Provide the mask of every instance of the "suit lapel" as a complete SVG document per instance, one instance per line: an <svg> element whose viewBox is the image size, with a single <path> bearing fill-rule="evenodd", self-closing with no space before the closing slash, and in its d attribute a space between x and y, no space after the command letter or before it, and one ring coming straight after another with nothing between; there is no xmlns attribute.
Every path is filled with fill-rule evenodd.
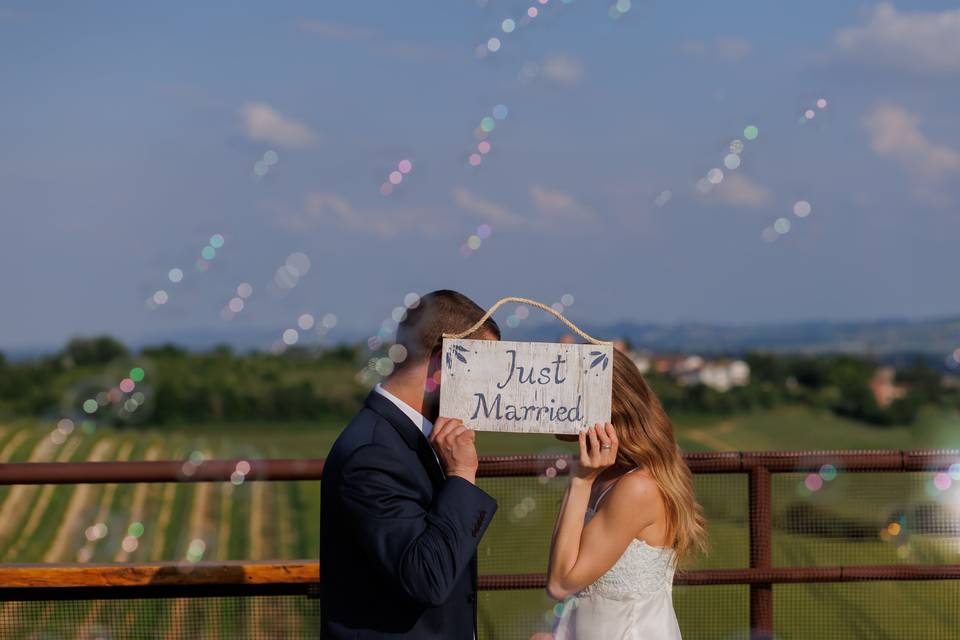
<svg viewBox="0 0 960 640"><path fill-rule="evenodd" d="M428 441L423 437L421 432L422 443L418 447L417 451L418 457L427 470L434 485L437 486L441 485L445 479L445 475L439 464L437 458Z"/></svg>
<svg viewBox="0 0 960 640"><path fill-rule="evenodd" d="M414 424L406 414L392 402L375 391L371 391L365 401L365 405L385 419L395 428L410 448L415 451L421 463L426 469L434 486L441 484L445 478L436 456L430 444L418 426Z"/></svg>

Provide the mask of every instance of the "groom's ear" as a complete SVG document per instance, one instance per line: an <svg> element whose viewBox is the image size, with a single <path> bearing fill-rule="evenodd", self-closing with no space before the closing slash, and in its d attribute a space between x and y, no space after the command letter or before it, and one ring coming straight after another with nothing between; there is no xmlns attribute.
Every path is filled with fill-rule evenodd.
<svg viewBox="0 0 960 640"><path fill-rule="evenodd" d="M429 353L428 362L428 370L438 369L440 365L443 343L442 334L438 339Z"/></svg>
<svg viewBox="0 0 960 640"><path fill-rule="evenodd" d="M432 372L441 368L441 349L439 346L431 351L428 362L428 371Z"/></svg>
<svg viewBox="0 0 960 640"><path fill-rule="evenodd" d="M438 343L430 352L427 361L426 375L429 380L432 380L435 386L431 389L429 384L425 387L429 390L435 390L439 387L440 381L440 373L442 369L442 343Z"/></svg>

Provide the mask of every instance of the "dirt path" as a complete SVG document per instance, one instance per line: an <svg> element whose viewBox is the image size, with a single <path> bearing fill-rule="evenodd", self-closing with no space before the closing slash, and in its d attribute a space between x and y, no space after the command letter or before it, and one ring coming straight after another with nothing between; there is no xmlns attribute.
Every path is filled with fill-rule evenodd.
<svg viewBox="0 0 960 640"><path fill-rule="evenodd" d="M24 629L23 624L39 610L34 603L24 602L5 602L0 608L0 637L7 637L8 630L13 638L13 633L22 633ZM32 531L36 530L54 490L58 485L44 485L45 492L41 492L40 498L35 505L26 526ZM67 462L79 448L83 438L78 435L66 441L56 458L56 462ZM15 450L29 435L25 429L15 435L0 454L0 461L8 460ZM14 560L26 541L33 537L24 530L18 537L15 544L4 553L4 560L8 557ZM45 442L55 447L48 437L44 437L36 446L30 456L33 459L41 445ZM46 617L51 605L47 605L43 610L43 617ZM14 488L25 487L30 485L15 485ZM1 520L9 525L16 522ZM38 457L33 461L40 461L42 457ZM31 485L36 489L38 485Z"/></svg>
<svg viewBox="0 0 960 640"><path fill-rule="evenodd" d="M151 485L147 483L138 483L135 487L133 497L131 503L129 522L142 522L144 517L144 509L146 502L148 491ZM144 460L150 461L159 460L161 454L163 449L159 444L154 444L149 447L145 453ZM118 562L125 562L129 560L130 553L124 550L121 545L113 559Z"/></svg>
<svg viewBox="0 0 960 640"><path fill-rule="evenodd" d="M104 602L103 600L95 600L89 603L87 613L77 631L76 640L86 640L92 636L99 635L100 626L98 622ZM101 498L99 508L94 520L96 522L107 522L110 518L110 511L118 485L112 482L106 485ZM135 446L134 440L130 439L122 445L114 460L120 461L128 461ZM86 551L86 558L92 557L93 550L98 541L87 541L78 553L78 558ZM125 531L113 532L113 537L125 535Z"/></svg>
<svg viewBox="0 0 960 640"><path fill-rule="evenodd" d="M217 527L213 510L218 506L215 497L216 484L211 482L196 483L193 509L191 513L189 529L191 541L198 539L203 540L206 546L202 560L209 560L216 552L216 539ZM212 637L220 637L220 613L218 605L214 605L206 610L210 612L208 629ZM192 608L209 606L202 603L192 602Z"/></svg>
<svg viewBox="0 0 960 640"><path fill-rule="evenodd" d="M204 550L203 559L208 559L217 550L209 548L214 544L213 538L216 528L210 509L216 504L213 495L214 483L208 482L198 482L191 485L193 489L193 500L190 512L187 529L187 536L191 545L194 540L202 540L206 546ZM170 632L173 637L182 637L186 631L184 621L199 607L210 606L200 602L195 602L188 599L176 600L170 622ZM214 637L219 637L219 615L215 612L209 622L209 629ZM205 451L205 458L211 458L209 453Z"/></svg>
<svg viewBox="0 0 960 640"><path fill-rule="evenodd" d="M40 485L14 485L0 507L0 548L15 532L19 537L19 530L22 519L34 502L34 498L40 489ZM34 447L28 458L27 462L41 462L53 460L59 446L51 441L49 437L43 437Z"/></svg>
<svg viewBox="0 0 960 640"><path fill-rule="evenodd" d="M37 625L35 615L39 608L28 609L30 603L20 602L6 602L0 609L0 637L9 630L13 633L23 633L26 624ZM76 434L62 445L54 445L49 437L43 437L34 448L28 460L33 462L49 460L48 456L52 456L58 446L63 446L55 460L61 462L69 461L83 442L84 437ZM37 527L46 509L46 504L41 505L30 500L37 491L19 492L15 500L20 501L27 500L28 504L23 509L14 506L20 502L9 502L13 495L13 490L4 504L5 509L0 511L0 518L4 518L4 510L9 506L7 513L21 512L33 505L33 509L27 526L36 519L33 529ZM25 530L19 533L14 549L8 550L7 555L13 556L27 542L33 539ZM0 519L0 527L12 527L19 523L19 518L11 520ZM58 485L44 485L47 503ZM12 442L4 450L2 459L7 460L17 446L7 449ZM52 605L48 604L43 608L41 619L46 619ZM12 489L23 488L38 489L40 485L15 485ZM17 445L27 437L27 430L22 432ZM43 500L44 493L40 492Z"/></svg>
<svg viewBox="0 0 960 640"><path fill-rule="evenodd" d="M249 513L249 558L253 560L260 560L265 559L266 545L264 526L264 511L266 504L265 495L267 482L255 481L250 484L251 502ZM258 638L263 631L263 620L261 607L255 604L248 608L249 627Z"/></svg>
<svg viewBox="0 0 960 640"><path fill-rule="evenodd" d="M32 538L37 531L56 489L63 488L59 485L48 484L43 486L39 496L35 502L29 517L16 542L9 548L3 556L3 562L18 562L17 555ZM56 458L57 463L70 461L82 442L82 438L72 438L64 444L63 448Z"/></svg>
<svg viewBox="0 0 960 640"><path fill-rule="evenodd" d="M717 437L709 431L702 429L688 429L682 433L690 439L705 445L716 451L734 451L737 450L728 443ZM732 423L724 431L724 424L722 423L719 428L711 428L711 431L715 430L718 432L729 432L732 428Z"/></svg>
<svg viewBox="0 0 960 640"><path fill-rule="evenodd" d="M0 462L9 462L12 456L16 450L28 436L28 430L20 430L9 440L0 452Z"/></svg>
<svg viewBox="0 0 960 640"><path fill-rule="evenodd" d="M93 520L94 523L106 522L110 519L110 509L112 505L114 497L118 487L117 483L110 483L105 485L99 504L97 513ZM117 461L125 461L129 460L135 445L134 439L130 439L122 445L114 459ZM91 557L94 549L98 542L87 540L81 549L78 553ZM111 537L124 537L125 531L110 532Z"/></svg>
<svg viewBox="0 0 960 640"><path fill-rule="evenodd" d="M274 554L280 558L287 558L294 557L295 547L293 528L291 521L292 506L290 502L289 493L284 486L282 491L279 483L275 483L275 487L277 495L277 511L276 524L278 531L278 552Z"/></svg>
<svg viewBox="0 0 960 640"><path fill-rule="evenodd" d="M79 530L82 526L83 513L95 495L96 487L90 484L77 484L68 504L65 515L53 539L53 544L44 556L43 562L53 562L66 561L72 537L71 533ZM109 460L117 444L111 438L105 438L96 443L87 461L102 461Z"/></svg>
<svg viewBox="0 0 960 640"><path fill-rule="evenodd" d="M266 559L268 540L267 542L264 529L266 502L265 498L267 482L259 481L250 482L251 500L249 526L249 556L251 560L261 560Z"/></svg>
<svg viewBox="0 0 960 640"><path fill-rule="evenodd" d="M289 493L281 483L272 483L276 495L275 526L278 536L273 555L278 558L288 558L295 557L295 546L293 525L291 521L292 509ZM272 619L276 628L268 627L267 632L272 632L276 635L297 638L301 637L301 614L298 610L291 615Z"/></svg>
<svg viewBox="0 0 960 640"><path fill-rule="evenodd" d="M167 536L175 534L168 530L171 521L177 490L183 486L179 483L172 482L159 485L149 485L151 489L156 486L161 487L161 492L159 506L155 520L145 510L146 518L151 524L145 523L150 539L150 552L146 560L153 561L170 560L163 557ZM184 610L186 606L186 599L171 599L168 606L161 636L175 638L173 623L174 619L182 620ZM184 460L184 449L182 445L178 445L169 452L169 460ZM152 501L149 489L146 501Z"/></svg>
<svg viewBox="0 0 960 640"><path fill-rule="evenodd" d="M179 483L167 483L163 485L160 507L154 526L150 528L152 545L148 560L153 561L167 560L169 558L163 558L163 554L173 509ZM184 451L182 447L178 447L171 455L170 460L178 460L183 459Z"/></svg>
<svg viewBox="0 0 960 640"><path fill-rule="evenodd" d="M217 560L228 560L230 554L229 549L230 531L231 498L233 485L228 483L223 483L220 487L220 499L219 522L216 553Z"/></svg>

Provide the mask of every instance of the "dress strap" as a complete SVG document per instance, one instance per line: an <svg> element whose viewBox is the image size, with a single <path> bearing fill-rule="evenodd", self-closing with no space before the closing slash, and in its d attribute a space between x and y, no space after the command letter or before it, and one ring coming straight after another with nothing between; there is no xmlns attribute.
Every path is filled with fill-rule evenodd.
<svg viewBox="0 0 960 640"><path fill-rule="evenodd" d="M629 470L608 485L600 494L597 499L595 503L594 510L596 511L599 507L601 501L614 486L626 475L633 472L641 467L636 467Z"/></svg>

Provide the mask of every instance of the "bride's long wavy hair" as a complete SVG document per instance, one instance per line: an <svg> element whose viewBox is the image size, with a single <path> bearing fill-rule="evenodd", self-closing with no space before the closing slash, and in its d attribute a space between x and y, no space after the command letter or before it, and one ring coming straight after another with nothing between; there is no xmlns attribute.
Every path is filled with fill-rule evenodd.
<svg viewBox="0 0 960 640"><path fill-rule="evenodd" d="M672 424L660 402L630 357L615 349L613 358L612 419L619 441L616 465L628 469L642 466L654 478L663 496L667 518L667 544L675 550L676 563L680 564L692 549L707 552L707 536L703 511L695 496L692 475L684 461L674 436Z"/></svg>

